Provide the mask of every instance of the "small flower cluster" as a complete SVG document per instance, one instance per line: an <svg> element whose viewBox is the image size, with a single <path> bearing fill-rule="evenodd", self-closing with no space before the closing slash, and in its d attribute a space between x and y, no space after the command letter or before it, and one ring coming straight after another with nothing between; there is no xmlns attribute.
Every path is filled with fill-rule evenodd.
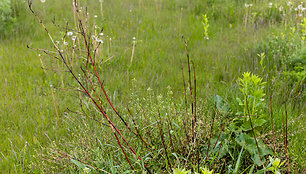
<svg viewBox="0 0 306 174"><path fill-rule="evenodd" d="M253 5L254 4L249 4L245 3L245 8L252 7Z"/></svg>
<svg viewBox="0 0 306 174"><path fill-rule="evenodd" d="M77 38L74 34L73 36L74 33L70 31L68 33L67 31L67 36L71 37L71 38L74 42Z"/></svg>
<svg viewBox="0 0 306 174"><path fill-rule="evenodd" d="M103 33L99 33L99 36L98 36L92 35L91 38L95 41L99 43L103 44L103 40L98 37L101 36L102 38L104 34Z"/></svg>

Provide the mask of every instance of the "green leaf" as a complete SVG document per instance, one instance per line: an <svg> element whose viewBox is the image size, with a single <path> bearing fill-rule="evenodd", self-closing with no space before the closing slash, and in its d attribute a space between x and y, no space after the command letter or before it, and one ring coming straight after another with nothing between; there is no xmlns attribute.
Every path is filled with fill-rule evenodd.
<svg viewBox="0 0 306 174"><path fill-rule="evenodd" d="M87 166L86 165L76 160L72 159L71 158L71 162L78 166L79 169L83 169Z"/></svg>
<svg viewBox="0 0 306 174"><path fill-rule="evenodd" d="M237 160L234 171L233 170L233 174L234 174L238 173L241 161L241 157L244 149L244 146L242 147Z"/></svg>
<svg viewBox="0 0 306 174"><path fill-rule="evenodd" d="M238 133L235 139L235 140L240 146L245 147L246 150L250 153L251 157L255 164L256 164L261 167L262 163L260 159L256 143L254 138L249 136L249 135L244 133L240 133L239 135ZM259 147L260 153L263 159L263 163L265 161L263 157L266 155L270 154L270 155L274 153L267 147L265 145L261 140L256 140L258 141L258 145Z"/></svg>

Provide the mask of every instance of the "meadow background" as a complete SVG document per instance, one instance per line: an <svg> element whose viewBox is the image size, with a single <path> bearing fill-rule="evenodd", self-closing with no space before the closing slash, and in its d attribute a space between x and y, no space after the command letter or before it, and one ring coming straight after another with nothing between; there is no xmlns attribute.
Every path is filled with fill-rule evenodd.
<svg viewBox="0 0 306 174"><path fill-rule="evenodd" d="M181 67L184 67L183 73L188 87L188 79L185 40L188 46L188 52L196 73L196 93L199 124L197 131L201 139L204 159L207 151L207 142L219 141L218 135L221 125L226 125L222 135L216 151L222 151L221 156L217 155L205 160L209 162L204 165L217 173L247 173L252 168L258 171L262 168L249 158L257 155L256 146L252 146L254 151L243 146L238 138L243 132L251 136L254 132L238 129L246 121L237 117L246 112L242 81L244 72L250 72L258 76L264 84L250 87L258 90L260 95L252 95L260 104L253 108L254 113L261 114L259 119L265 122L257 125L256 135L263 141L267 149L266 164L269 164L268 156L276 156L282 161L290 159L290 169L292 173L302 173L305 169L305 83L306 49L305 45L306 29L306 4L300 1L226 0L131 0L127 1L115 0L110 1L82 0L83 10L88 12L88 30L93 35L98 35L103 41L98 59L104 86L116 108L131 125L135 122L131 117L127 108L132 111L139 125L134 127L143 130L142 135L147 136L149 140L159 152L154 155L145 154L148 150L134 137L129 139L136 148L138 154L147 160L154 173L172 173L172 167L195 171L194 163L184 163L185 156L174 155L179 153L172 145L170 133L165 135L165 140L159 140L159 128L153 120L158 115L165 115L173 111L177 117L173 123L178 125L176 129L169 128L172 122L164 122L164 132L177 130L177 142L181 141L185 107L184 90ZM74 91L76 83L63 66L37 48L46 49L55 51L47 35L28 8L27 2L15 0L1 0L0 5L0 164L0 173L39 173L43 172L99 173L100 171L74 160L79 159L111 173L132 172L115 141L110 138L110 129L82 116L79 112L83 111L93 117L100 116L87 99L81 99L80 94ZM49 0L43 1L33 0L33 8L41 18L53 37L70 56L72 41L70 36L64 37L68 32L64 27L76 28L72 1ZM277 155L273 151L271 119L272 108L276 141ZM169 160L164 157L165 146L160 145L165 141L173 153ZM140 173L146 171L136 157L132 163L139 167L133 173ZM76 74L82 74L81 64L75 63ZM60 154L58 148L75 158L71 159ZM188 98L188 113L194 112L189 106L192 101ZM288 149L284 146L285 136L288 140ZM121 129L125 129L118 120L114 119ZM281 170L281 174L286 172L285 164ZM145 131L148 124L153 131ZM226 116L228 123L221 123ZM226 154L220 149L227 147ZM234 127L237 119L240 125ZM103 27L103 35L98 34ZM285 126L286 116L289 123ZM127 137L132 136L126 132ZM216 109L218 113L215 119Z"/></svg>

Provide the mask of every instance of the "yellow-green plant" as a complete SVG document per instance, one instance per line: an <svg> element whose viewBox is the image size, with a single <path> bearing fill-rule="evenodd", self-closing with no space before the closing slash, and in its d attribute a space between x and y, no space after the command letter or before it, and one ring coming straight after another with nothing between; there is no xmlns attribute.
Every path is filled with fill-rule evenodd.
<svg viewBox="0 0 306 174"><path fill-rule="evenodd" d="M206 168L201 168L201 172L204 174L212 174L213 172L213 170L210 170L205 167Z"/></svg>
<svg viewBox="0 0 306 174"><path fill-rule="evenodd" d="M210 40L209 39L208 31L209 25L208 15L207 14L203 14L205 15L202 15L202 21L203 29L204 33L203 31L204 35L204 39Z"/></svg>
<svg viewBox="0 0 306 174"><path fill-rule="evenodd" d="M260 53L262 54L257 54L260 59L260 65L262 69L262 73L265 69L267 67L263 64L265 63L263 62L266 56L264 52Z"/></svg>
<svg viewBox="0 0 306 174"><path fill-rule="evenodd" d="M273 159L270 155L269 158L269 159L272 164L272 166L267 169L269 170L275 174L282 174L279 172L279 168L287 161L285 159L281 164L281 160L278 158Z"/></svg>
<svg viewBox="0 0 306 174"><path fill-rule="evenodd" d="M303 18L302 23L300 23L301 27L302 35L302 40L305 41L306 37L306 18Z"/></svg>
<svg viewBox="0 0 306 174"><path fill-rule="evenodd" d="M173 170L173 174L187 174L192 170L188 170L186 171L185 169L175 168L176 169L171 169Z"/></svg>
<svg viewBox="0 0 306 174"><path fill-rule="evenodd" d="M265 95L264 91L265 83L267 82L262 82L262 78L252 73L248 72L244 72L242 78L239 78L240 91L243 93L243 97L244 97L243 101L242 101L238 99L240 101L240 105L244 106L244 115L247 115L248 111L247 110L247 103L248 101L249 110L251 115L254 116L259 116L262 112L263 107L264 103L264 98L263 98Z"/></svg>

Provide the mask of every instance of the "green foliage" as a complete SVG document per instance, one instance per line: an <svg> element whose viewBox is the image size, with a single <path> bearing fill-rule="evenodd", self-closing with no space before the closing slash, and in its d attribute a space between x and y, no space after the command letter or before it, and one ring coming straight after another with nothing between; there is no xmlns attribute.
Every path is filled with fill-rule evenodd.
<svg viewBox="0 0 306 174"><path fill-rule="evenodd" d="M272 86L282 86L289 79L304 85L305 73L303 44L300 40L305 39L305 20L298 25L294 9L279 2L271 7L264 1L253 2L253 6L245 8L245 1L235 0L179 1L175 0L165 1L152 1L140 0L139 4L117 0L103 2L104 18L100 17L99 5L94 1L88 1L89 25L94 20L104 28L103 45L104 51L95 58L100 63L98 71L103 75L105 87L116 107L134 131L136 127L142 136L152 144L154 150L149 152L148 148L141 146L136 135L130 134L121 126L130 143L150 167L156 169L156 173L165 173L165 157L157 127L157 113L159 108L161 114L165 141L170 150L174 150L168 155L173 165L194 171L194 164L186 164L189 148L184 148L186 155L180 156L175 150L180 144L178 140L185 144L183 127L185 115L184 104L182 98L182 81L179 75L181 62L184 62L185 52L182 41L177 35L182 34L188 39L190 58L194 61L197 75L197 99L205 100L215 94L214 100L217 110L210 146L211 155L207 160L208 167L216 169L216 173L237 173L256 173L258 161L258 155L250 129L246 108L246 98L249 104L253 124L259 137L263 131L268 132L272 129L264 123L269 122L264 111L266 102L259 99L254 101L255 92L249 91L256 86L250 79L246 89L237 92L235 81L241 72L248 71L258 74L269 83L274 74L282 74L283 79L276 79ZM26 49L26 44L31 44L35 48L48 48L47 35L39 28L27 26L33 23L34 17L28 15L30 11L20 11L20 15L24 17L19 29L28 32L16 33L16 36L0 41L1 81L0 87L3 91L0 95L0 103L1 125L4 129L0 133L0 152L1 156L0 173L50 173L76 173L94 172L94 169L73 159L68 160L57 154L58 148L67 150L67 154L77 154L78 158L112 173L141 173L143 168L141 163L128 154L136 170L132 171L122 155L112 141L109 127L96 123L78 114L67 112L67 107L74 111L84 110L87 115L94 117L105 123L86 98L82 98L82 109L78 108L77 96L68 92L75 83L59 69L59 75L48 70L58 66L42 55L40 59L44 61L48 73L44 73L40 66L37 52ZM52 27L51 18L64 26L73 27L73 13L66 7L72 7L72 2L56 0L44 6L40 3L34 3L35 9L42 18L51 33L60 34L58 27ZM201 148L200 155L202 162L206 157L208 139L206 135L212 122L210 116L215 106L199 101L197 105L199 125L198 135L203 136L200 140ZM301 171L305 168L301 155L303 144L298 139L299 133L291 132L289 127L290 154L292 165ZM49 87L50 83L57 89L55 93L59 108L60 122L57 122L52 95ZM281 123L282 107L272 97L275 120ZM134 63L129 67L131 42L134 35L138 40L135 47ZM63 46L65 53L71 49L71 38L65 36L66 30L63 35L56 35L54 39L69 42L69 46ZM291 119L303 113L303 106L288 114ZM260 150L266 155L270 153L268 147L259 141ZM304 120L294 121L294 128L303 128ZM8 8L10 19L16 20L15 9ZM203 31L206 27L209 39L203 42ZM178 33L178 19L182 20L181 32ZM126 103L134 116L130 116L125 109ZM226 125L219 138L218 134L223 124ZM277 96L287 95L287 92L279 92ZM1 34L9 33L10 27L5 27L6 31ZM230 127L228 127L224 118L229 119ZM191 118L191 108L187 108L188 113ZM121 125L119 120L115 119L116 125ZM20 8L27 10L25 3ZM207 14L207 19L202 18L202 14ZM246 49L247 45L252 45L252 49ZM107 113L111 113L111 109L106 107ZM173 127L169 127L168 116ZM0 26L5 25L0 18ZM102 92L97 88L98 96ZM275 126L280 129L282 123ZM281 4L285 9L279 10ZM248 26L243 23L246 18ZM10 1L2 0L2 4ZM259 93L261 85L257 85ZM239 51L245 50L245 55ZM129 89L127 84L133 84ZM58 159L54 164L52 159ZM110 114L113 119L117 116ZM171 139L174 147L170 146ZM107 36L113 40L109 42ZM223 164L225 169L221 171Z"/></svg>
<svg viewBox="0 0 306 174"><path fill-rule="evenodd" d="M17 20L17 19L13 12L13 8L12 5L11 0L1 0L0 3L0 35L6 35L12 32L16 24Z"/></svg>
<svg viewBox="0 0 306 174"><path fill-rule="evenodd" d="M203 14L202 17L203 32L204 38L205 39L209 40L208 30L209 26L209 23L207 14Z"/></svg>
<svg viewBox="0 0 306 174"><path fill-rule="evenodd" d="M305 41L306 37L306 18L304 17L302 21L302 23L300 23L302 35L302 40Z"/></svg>
<svg viewBox="0 0 306 174"><path fill-rule="evenodd" d="M239 79L239 83L240 87L239 89L242 93L243 94L243 98L235 98L238 102L241 109L235 114L237 115L241 115L244 117L235 119L235 122L231 125L236 128L239 127L238 130L246 131L250 131L251 130L251 126L249 122L249 114L252 118L253 124L254 124L254 128L262 126L266 121L263 117L264 117L263 111L265 106L265 101L264 97L265 95L264 91L265 85L266 82L262 82L262 78L249 72L245 72L242 76L244 77L240 78Z"/></svg>
<svg viewBox="0 0 306 174"><path fill-rule="evenodd" d="M280 162L282 161L278 158L273 159L270 155L269 158L269 159L272 164L272 166L267 169L269 170L275 174L281 174L279 171L279 170L281 167L286 161L285 159L281 164Z"/></svg>
<svg viewBox="0 0 306 174"><path fill-rule="evenodd" d="M176 169L171 169L173 170L173 174L188 174L191 170L182 169L178 168L174 168Z"/></svg>
<svg viewBox="0 0 306 174"><path fill-rule="evenodd" d="M83 173L87 174L91 172L91 169L86 165L74 159L71 159L71 162L75 164L79 169L81 173Z"/></svg>
<svg viewBox="0 0 306 174"><path fill-rule="evenodd" d="M287 70L283 72L284 77L290 81L290 82L295 83L293 82L301 83L305 80L306 74L306 48L299 49L297 53L292 55L291 57L287 62Z"/></svg>
<svg viewBox="0 0 306 174"><path fill-rule="evenodd" d="M202 174L212 174L213 172L213 170L209 170L206 166L205 168L201 168L201 170Z"/></svg>
<svg viewBox="0 0 306 174"><path fill-rule="evenodd" d="M261 161L256 144L255 139L249 135L244 133L238 133L238 134L235 139L238 144L242 147L246 147L245 148L249 153L250 154L252 159L256 165L260 166L262 165ZM259 150L264 162L265 162L264 158L263 158L264 156L273 154L269 147L266 146L261 140L257 140L258 142Z"/></svg>

